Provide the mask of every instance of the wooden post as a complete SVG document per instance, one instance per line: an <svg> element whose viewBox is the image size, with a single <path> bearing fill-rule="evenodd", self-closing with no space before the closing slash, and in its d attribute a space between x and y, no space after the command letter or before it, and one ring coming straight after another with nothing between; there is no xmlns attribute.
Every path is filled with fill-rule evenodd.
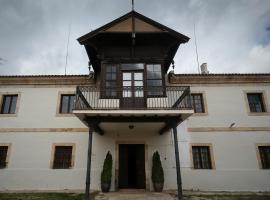
<svg viewBox="0 0 270 200"><path fill-rule="evenodd" d="M91 176L90 178L91 174L91 163L92 147L92 136L93 132L92 125L89 125L89 134L88 145L88 149L87 166L86 181L85 196L85 200L90 200L90 190Z"/></svg>
<svg viewBox="0 0 270 200"><path fill-rule="evenodd" d="M178 200L183 200L182 186L181 175L180 167L179 150L178 145L177 128L177 124L174 124L173 127L174 142L175 152L176 168L177 176L177 180L178 196Z"/></svg>

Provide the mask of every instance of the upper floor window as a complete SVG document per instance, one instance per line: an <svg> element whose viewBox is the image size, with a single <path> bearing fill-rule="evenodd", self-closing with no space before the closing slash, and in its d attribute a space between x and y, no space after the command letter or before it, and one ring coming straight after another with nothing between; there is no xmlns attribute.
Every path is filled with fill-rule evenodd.
<svg viewBox="0 0 270 200"><path fill-rule="evenodd" d="M60 109L60 113L72 113L73 107L74 109L75 95L73 94L62 94L61 97Z"/></svg>
<svg viewBox="0 0 270 200"><path fill-rule="evenodd" d="M199 93L193 93L195 94L191 94L191 97L194 110L195 113L205 113L204 103L203 98L203 94Z"/></svg>
<svg viewBox="0 0 270 200"><path fill-rule="evenodd" d="M194 169L211 169L213 168L211 158L210 147L208 146L192 146L192 150L193 160Z"/></svg>
<svg viewBox="0 0 270 200"><path fill-rule="evenodd" d="M162 69L160 64L148 64L146 65L147 69L147 79L148 95L153 96L159 96L164 94L162 93L164 93L162 88L163 84L162 73Z"/></svg>
<svg viewBox="0 0 270 200"><path fill-rule="evenodd" d="M55 146L54 153L53 165L52 168L55 169L68 169L72 167L72 156L73 146Z"/></svg>
<svg viewBox="0 0 270 200"><path fill-rule="evenodd" d="M105 74L105 96L108 97L116 97L117 95L116 89L117 87L117 66L115 65L106 65Z"/></svg>
<svg viewBox="0 0 270 200"><path fill-rule="evenodd" d="M0 146L0 169L6 168L7 166L7 160L8 146Z"/></svg>
<svg viewBox="0 0 270 200"><path fill-rule="evenodd" d="M4 95L3 97L1 109L1 114L15 114L16 110L17 101L18 97L18 95Z"/></svg>
<svg viewBox="0 0 270 200"><path fill-rule="evenodd" d="M249 106L250 112L266 112L263 100L263 96L262 93L247 93L247 97Z"/></svg>
<svg viewBox="0 0 270 200"><path fill-rule="evenodd" d="M261 163L261 167L264 169L270 169L270 146L258 146L259 152Z"/></svg>

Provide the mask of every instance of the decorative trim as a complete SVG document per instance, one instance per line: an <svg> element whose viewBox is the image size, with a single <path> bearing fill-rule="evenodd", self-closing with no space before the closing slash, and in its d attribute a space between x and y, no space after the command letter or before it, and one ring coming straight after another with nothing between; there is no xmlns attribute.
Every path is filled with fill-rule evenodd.
<svg viewBox="0 0 270 200"><path fill-rule="evenodd" d="M248 113L248 115L253 116L259 116L270 115L267 96L265 90L245 90L244 92L243 90L245 103L246 106L245 106ZM262 98L264 109L265 107L265 112L250 112L249 102L248 101L247 94L250 93L258 93L262 94Z"/></svg>
<svg viewBox="0 0 270 200"><path fill-rule="evenodd" d="M88 128L0 128L0 133L6 133L15 132L13 133L20 132L88 132Z"/></svg>
<svg viewBox="0 0 270 200"><path fill-rule="evenodd" d="M231 127L233 128L227 127L198 127L194 128L187 128L188 132L224 132L241 131L270 131L270 127Z"/></svg>
<svg viewBox="0 0 270 200"><path fill-rule="evenodd" d="M190 84L188 85L197 84L238 84L259 83L270 83L270 73L244 74L210 74L179 74L169 73L168 77L169 79L169 83L172 84Z"/></svg>
<svg viewBox="0 0 270 200"><path fill-rule="evenodd" d="M261 158L259 150L259 146L270 146L270 143L256 143L255 145L256 151L256 155L258 163L259 169L266 170L270 170L268 169L264 169L262 166Z"/></svg>
<svg viewBox="0 0 270 200"><path fill-rule="evenodd" d="M145 182L146 190L149 191L150 191L150 173L148 153L148 144L145 143L147 142L141 141L128 141L124 140L126 141L116 141L115 146L115 190L118 190L119 182L118 183L119 173L119 144L144 144L145 146Z"/></svg>
<svg viewBox="0 0 270 200"><path fill-rule="evenodd" d="M196 170L214 170L216 169L215 160L214 154L213 151L213 147L212 143L190 143L189 149L190 157L191 165L191 169ZM212 168L210 169L194 169L193 155L192 148L194 146L208 146L210 151L210 155L211 163Z"/></svg>
<svg viewBox="0 0 270 200"><path fill-rule="evenodd" d="M191 116L207 116L208 114L208 107L206 98L206 94L205 91L191 91L191 95L194 94L202 94L204 110L204 113L196 113L194 112L195 113Z"/></svg>
<svg viewBox="0 0 270 200"><path fill-rule="evenodd" d="M72 150L71 165L69 169L70 169L74 168L75 162L75 156L76 144L74 143L53 143L52 146L51 155L50 164L50 168L53 169L54 156L55 152L55 147L58 146L72 146ZM66 170L64 169L59 169L60 170ZM58 170L58 169L54 169L54 170Z"/></svg>
<svg viewBox="0 0 270 200"><path fill-rule="evenodd" d="M93 72L89 75L44 75L20 76L0 76L0 85L19 85L17 86L26 85L76 85L85 85L94 84L95 82L95 78Z"/></svg>
<svg viewBox="0 0 270 200"><path fill-rule="evenodd" d="M7 152L6 161L7 164L5 168L4 169L8 168L10 158L11 144L12 143L0 143L0 146L7 146L8 148Z"/></svg>
<svg viewBox="0 0 270 200"><path fill-rule="evenodd" d="M3 97L6 95L17 95L17 100L16 104L15 113L13 114L1 114L0 112L0 117L17 117L20 105L21 96L21 92L0 92L0 109L2 109Z"/></svg>
<svg viewBox="0 0 270 200"><path fill-rule="evenodd" d="M56 113L56 117L74 117L76 116L72 113L60 113L61 99L61 95L67 95L74 94L75 96L75 91L59 91L58 94L57 100Z"/></svg>

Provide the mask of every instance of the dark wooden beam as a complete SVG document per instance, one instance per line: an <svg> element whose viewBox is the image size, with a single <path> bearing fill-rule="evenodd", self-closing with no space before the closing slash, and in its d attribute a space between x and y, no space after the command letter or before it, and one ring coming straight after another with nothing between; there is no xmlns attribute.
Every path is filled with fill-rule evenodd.
<svg viewBox="0 0 270 200"><path fill-rule="evenodd" d="M178 126L178 124L179 124L182 122L182 118L180 117L176 118L172 118L166 121L165 122L165 126L160 129L159 134L161 135L166 132L173 128L174 126Z"/></svg>
<svg viewBox="0 0 270 200"><path fill-rule="evenodd" d="M143 116L139 117L129 116L97 116L93 117L86 117L85 121L86 120L89 123L93 124L106 123L146 123L165 123L169 121L174 120L180 121L180 116Z"/></svg>
<svg viewBox="0 0 270 200"><path fill-rule="evenodd" d="M92 147L92 141L93 129L90 124L89 127L89 134L88 145L88 149L87 166L86 181L85 196L85 200L91 200L90 193L91 174L91 163Z"/></svg>
<svg viewBox="0 0 270 200"><path fill-rule="evenodd" d="M190 93L190 89L188 88L187 87L178 99L174 104L172 107L173 108L177 108L184 98Z"/></svg>
<svg viewBox="0 0 270 200"><path fill-rule="evenodd" d="M99 134L102 135L104 135L104 131L102 130L98 124L93 124L92 127L93 125L93 130Z"/></svg>

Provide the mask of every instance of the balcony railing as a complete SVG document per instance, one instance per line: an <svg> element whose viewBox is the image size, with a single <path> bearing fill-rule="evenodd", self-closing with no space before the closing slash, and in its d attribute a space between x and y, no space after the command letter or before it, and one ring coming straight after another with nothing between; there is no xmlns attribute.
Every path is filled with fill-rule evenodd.
<svg viewBox="0 0 270 200"><path fill-rule="evenodd" d="M99 87L93 86L77 86L76 95L75 110L139 110L187 110L192 109L190 94L190 88L187 86L179 86L157 87L146 88L144 87L133 87L111 88L103 89Z"/></svg>

